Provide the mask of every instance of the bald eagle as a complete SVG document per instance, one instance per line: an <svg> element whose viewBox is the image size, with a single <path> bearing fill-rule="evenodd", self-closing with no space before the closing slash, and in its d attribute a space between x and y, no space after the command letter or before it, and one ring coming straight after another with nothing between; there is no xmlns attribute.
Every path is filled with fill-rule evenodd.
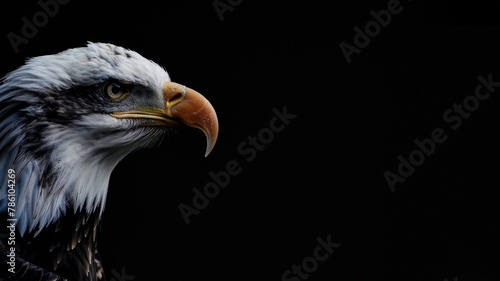
<svg viewBox="0 0 500 281"><path fill-rule="evenodd" d="M210 102L196 91L171 81L169 75L162 67L133 51L110 44L88 42L86 47L70 49L57 54L30 58L24 65L3 77L0 87L0 219L9 226L13 224L15 228L2 227L0 245L1 277L10 280L104 280L104 275L96 245L96 233L105 204L110 174L117 164L129 153L140 148L149 147L159 143L168 132L179 126L188 126L202 130L207 138L206 156L212 149L218 136L218 123L216 114Z"/></svg>

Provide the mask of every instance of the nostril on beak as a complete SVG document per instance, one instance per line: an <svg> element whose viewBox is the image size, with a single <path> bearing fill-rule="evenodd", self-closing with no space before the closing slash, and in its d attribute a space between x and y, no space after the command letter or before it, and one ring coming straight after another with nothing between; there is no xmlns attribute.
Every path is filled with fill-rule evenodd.
<svg viewBox="0 0 500 281"><path fill-rule="evenodd" d="M171 96L169 97L165 96L166 100L166 107L168 108L172 107L181 102L184 98L186 94L186 87L184 86L183 85L182 89L171 89L175 91L170 91L169 95Z"/></svg>
<svg viewBox="0 0 500 281"><path fill-rule="evenodd" d="M178 103L179 102L183 99L183 95L182 93L178 93L173 96L173 97L168 100L169 103L174 104Z"/></svg>

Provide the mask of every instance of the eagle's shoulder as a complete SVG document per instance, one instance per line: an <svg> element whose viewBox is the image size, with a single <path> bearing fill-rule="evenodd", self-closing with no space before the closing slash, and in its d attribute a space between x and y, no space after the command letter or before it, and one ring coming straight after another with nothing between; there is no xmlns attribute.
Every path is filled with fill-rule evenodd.
<svg viewBox="0 0 500 281"><path fill-rule="evenodd" d="M96 246L96 236L99 219L99 212L95 213L89 214L86 211L67 214L48 226L40 234L28 233L22 237L16 237L16 254L19 260L19 266L25 266L28 273L32 269L34 274L41 271L63 277L69 280L82 280L97 281L103 279L104 275L102 266ZM0 243L6 245L7 241L3 237L7 237L8 233L3 233L2 238ZM1 258L5 258L5 253L3 253Z"/></svg>

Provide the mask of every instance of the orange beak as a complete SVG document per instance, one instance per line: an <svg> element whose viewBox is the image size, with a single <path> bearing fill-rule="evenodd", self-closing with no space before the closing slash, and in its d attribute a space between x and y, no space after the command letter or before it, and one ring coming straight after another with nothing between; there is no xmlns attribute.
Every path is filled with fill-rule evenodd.
<svg viewBox="0 0 500 281"><path fill-rule="evenodd" d="M218 121L216 113L213 107L207 99L195 90L189 88L174 82L164 82L163 93L165 100L165 107L164 114L173 119L178 120L185 125L199 129L204 132L207 142L207 146L205 156L209 155L215 145L218 135Z"/></svg>
<svg viewBox="0 0 500 281"><path fill-rule="evenodd" d="M163 95L165 103L165 109L161 108L141 107L140 110L117 112L109 114L113 117L121 119L124 118L141 118L157 121L144 126L177 126L181 124L200 129L206 135L207 145L205 156L209 155L215 145L218 135L218 121L216 113L214 109L208 100L196 91L174 82L165 82L163 86Z"/></svg>

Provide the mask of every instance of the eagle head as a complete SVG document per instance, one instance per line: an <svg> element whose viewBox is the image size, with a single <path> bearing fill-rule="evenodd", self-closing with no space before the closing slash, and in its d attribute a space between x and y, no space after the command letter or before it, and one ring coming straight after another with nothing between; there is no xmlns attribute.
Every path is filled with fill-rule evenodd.
<svg viewBox="0 0 500 281"><path fill-rule="evenodd" d="M169 75L163 68L133 51L109 44L89 43L86 47L70 49L57 54L31 58L22 66L4 77L0 89L0 165L1 193L7 194L7 170L12 169L16 172L16 207L17 229L21 236L30 233L37 234L70 212L101 213L104 207L110 175L116 164L129 153L137 149L154 145L160 142L165 134L177 126L188 126L202 130L207 138L206 156L212 149L218 136L218 123L216 114L210 102L196 91L171 81ZM7 211L7 197L0 196L0 213Z"/></svg>

